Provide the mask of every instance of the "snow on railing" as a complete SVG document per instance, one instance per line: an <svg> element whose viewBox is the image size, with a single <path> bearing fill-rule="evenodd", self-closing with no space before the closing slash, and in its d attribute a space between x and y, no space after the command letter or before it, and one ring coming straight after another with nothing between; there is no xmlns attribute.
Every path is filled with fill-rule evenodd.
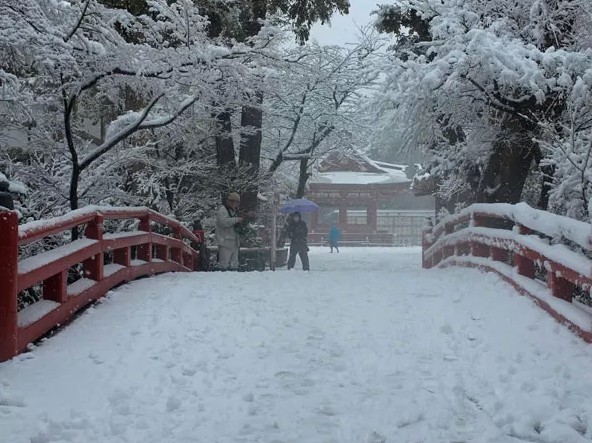
<svg viewBox="0 0 592 443"><path fill-rule="evenodd" d="M0 362L9 359L26 349L28 344L38 339L57 326L65 323L78 311L93 301L105 295L109 290L123 282L130 281L143 276L176 271L184 272L196 270L200 253L191 247L191 243L199 243L199 239L188 229L177 221L145 208L124 208L89 206L49 220L36 221L18 226L18 214L14 211L0 211ZM19 259L20 247L79 227L84 227L83 237L70 243L23 259ZM129 232L105 233L103 226L104 220L138 220L138 230ZM42 299L19 311L18 306L19 293L35 288L42 293ZM82 270L82 277L74 281L69 281L69 272L74 266ZM155 225L167 226L170 236L152 231Z"/></svg>
<svg viewBox="0 0 592 443"><path fill-rule="evenodd" d="M474 204L457 214L446 218L433 228L424 232L423 243L423 267L467 266L495 272L512 285L520 292L533 298L535 302L559 321L567 325L587 342L592 342L592 309L591 305L592 273L592 225L569 218L532 208L523 202L517 205L503 204Z"/></svg>

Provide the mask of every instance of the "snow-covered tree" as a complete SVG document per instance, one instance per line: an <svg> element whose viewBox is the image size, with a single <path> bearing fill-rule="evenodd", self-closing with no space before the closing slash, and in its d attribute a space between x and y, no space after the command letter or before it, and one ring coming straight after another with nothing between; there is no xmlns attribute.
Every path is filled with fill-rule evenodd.
<svg viewBox="0 0 592 443"><path fill-rule="evenodd" d="M249 53L259 50L258 41L253 41L248 45L236 44L230 49L209 39L206 34L207 22L192 1L167 2L163 0L148 1L148 14L134 15L124 9L114 9L94 0L62 2L57 3L47 0L28 0L17 5L7 2L2 3L0 47L4 53L0 74L3 97L9 111L4 116L3 137L26 130L28 140L17 143L19 149L9 153L10 158L18 157L31 176L39 176L36 187L47 190L49 181L56 189L56 202L65 196L70 208L78 208L81 198L86 202L97 202L97 188L107 189L102 199L113 197L112 189L121 189L121 175L109 174L129 160L127 154L108 157L125 146L146 145L152 133L147 131L164 127L180 118L189 109L198 109L208 117L213 113L211 104L244 97L243 79L248 81L245 59ZM222 93L214 87L223 77L228 85ZM50 164L60 166L60 173L47 175ZM64 179L68 174L71 179L66 187ZM270 44L267 39L261 46Z"/></svg>
<svg viewBox="0 0 592 443"><path fill-rule="evenodd" d="M362 35L358 44L351 48L313 44L289 49L276 61L277 71L268 86L265 126L265 151L270 160L267 169L267 176L273 175L285 161L298 161L300 168L297 196L302 197L312 164L331 147L341 143L345 145L351 144L356 133L362 133L361 116L364 97L376 84L378 77L380 40L370 33Z"/></svg>
<svg viewBox="0 0 592 443"><path fill-rule="evenodd" d="M248 0L241 2L231 2L210 0L205 3L204 9L210 20L210 36L226 37L229 45L233 45L235 41L246 42L268 30L262 25L267 21L280 25L290 26L300 44L307 42L312 24L319 21L323 23L328 21L334 12L348 13L349 0ZM232 124L233 114L239 113L235 106L229 106L217 113L218 127L218 136L216 140L218 162L222 173L239 170L238 174L247 172L251 177L241 199L241 207L248 212L256 211L259 191L259 183L261 158L264 90L254 87L246 94L250 102L240 107L240 119L238 124ZM235 142L232 135L234 126L240 126L238 141L238 157L235 152ZM256 60L251 60L252 67L259 66ZM262 73L261 80L266 76Z"/></svg>
<svg viewBox="0 0 592 443"><path fill-rule="evenodd" d="M550 136L543 128L553 127L553 132L561 138L566 135L554 124L563 121L568 104L578 93L575 84L584 77L591 60L589 34L590 2L575 0L472 0L461 2L444 2L433 0L408 0L381 7L378 12L378 25L383 30L395 33L398 38L394 48L392 68L377 101L388 120L407 128L409 145L421 148L435 155L434 170L441 178L441 188L449 191L454 188L465 199L489 202L503 201L516 202L520 200L525 181L534 168L549 164L545 159L551 154L542 141Z"/></svg>

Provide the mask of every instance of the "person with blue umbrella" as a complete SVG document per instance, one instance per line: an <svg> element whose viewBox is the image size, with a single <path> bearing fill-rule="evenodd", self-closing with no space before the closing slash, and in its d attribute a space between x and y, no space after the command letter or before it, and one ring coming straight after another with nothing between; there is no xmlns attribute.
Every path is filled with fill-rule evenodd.
<svg viewBox="0 0 592 443"><path fill-rule="evenodd" d="M305 272L309 270L309 262L307 240L308 229L306 223L302 220L300 212L293 212L289 217L287 221L286 232L287 237L290 239L290 245L289 256L287 266L288 270L292 269L295 265L296 257L298 254L302 263L302 268Z"/></svg>
<svg viewBox="0 0 592 443"><path fill-rule="evenodd" d="M316 203L304 198L300 198L302 199L289 200L284 203L280 210L283 214L292 214L296 212L303 213L308 213L318 211L319 207Z"/></svg>

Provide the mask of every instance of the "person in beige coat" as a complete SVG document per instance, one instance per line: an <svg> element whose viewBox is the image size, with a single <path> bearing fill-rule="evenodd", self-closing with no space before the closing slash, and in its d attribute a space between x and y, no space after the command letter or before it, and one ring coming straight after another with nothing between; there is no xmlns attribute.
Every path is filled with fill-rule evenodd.
<svg viewBox="0 0 592 443"><path fill-rule="evenodd" d="M240 201L239 193L231 192L226 196L224 204L217 210L216 225L216 242L219 248L218 253L218 260L220 267L224 270L237 270L239 265L238 257L240 242L240 238L235 226L243 221L238 212Z"/></svg>

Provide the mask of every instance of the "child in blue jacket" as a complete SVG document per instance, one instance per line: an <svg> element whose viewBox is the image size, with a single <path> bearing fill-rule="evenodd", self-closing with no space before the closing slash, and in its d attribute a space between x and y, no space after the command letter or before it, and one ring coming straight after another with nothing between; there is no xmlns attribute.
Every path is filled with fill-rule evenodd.
<svg viewBox="0 0 592 443"><path fill-rule="evenodd" d="M336 250L339 254L338 243L341 237L341 232L339 228L334 224L330 227L329 236L330 252L332 253L334 247Z"/></svg>

